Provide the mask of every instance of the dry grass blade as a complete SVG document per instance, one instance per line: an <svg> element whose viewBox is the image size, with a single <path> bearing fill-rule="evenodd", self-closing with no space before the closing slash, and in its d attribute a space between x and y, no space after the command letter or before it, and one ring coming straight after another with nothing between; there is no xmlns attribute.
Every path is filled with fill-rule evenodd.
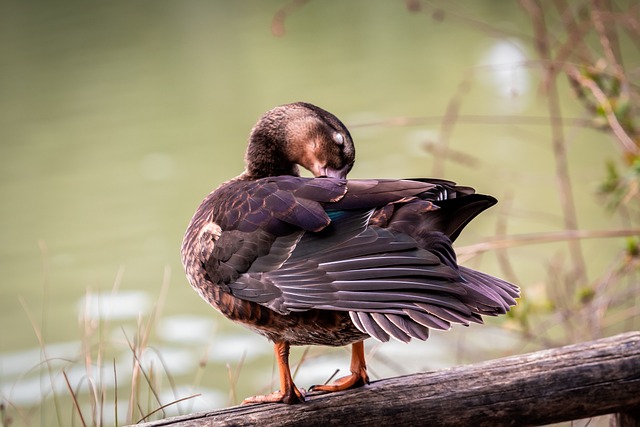
<svg viewBox="0 0 640 427"><path fill-rule="evenodd" d="M234 373L231 367L231 365L227 363L227 372L230 385L230 392L229 399L231 404L237 404L237 385L239 380L239 376L244 364L247 353L246 349L242 354Z"/></svg>
<svg viewBox="0 0 640 427"><path fill-rule="evenodd" d="M306 361L310 348L311 347L305 347L299 361L297 363L292 376L295 379L299 370L304 362Z"/></svg>
<svg viewBox="0 0 640 427"><path fill-rule="evenodd" d="M338 373L339 373L340 369L338 367L328 378L323 384L324 385L325 385L329 384Z"/></svg>
<svg viewBox="0 0 640 427"><path fill-rule="evenodd" d="M149 388L157 403L161 405L162 404L159 396L149 376L143 367L138 352L141 356L141 351L142 347L136 347L131 341L123 330L124 335L127 342L134 358L135 364L137 368L138 372L142 373Z"/></svg>
<svg viewBox="0 0 640 427"><path fill-rule="evenodd" d="M43 358L43 362L46 366L49 377L50 384L54 384L54 380L53 369L50 363L50 359L47 355L46 347L44 341L41 331L36 322L31 311L26 304L22 297L19 297L19 301L23 308L30 322L36 336L41 349L42 354ZM59 402L56 394L53 392L54 405L56 409L56 413L58 425L63 425L61 417L61 412L59 409Z"/></svg>
<svg viewBox="0 0 640 427"><path fill-rule="evenodd" d="M77 397L72 388L66 373L64 370L62 372L65 382L70 394L75 408L80 418L80 420L83 426L86 427L86 423L84 419L83 415L78 402Z"/></svg>
<svg viewBox="0 0 640 427"><path fill-rule="evenodd" d="M193 394L195 395L188 396L171 402L161 406L157 408L153 411L149 413L137 421L136 424L137 424L144 421L154 414L158 412L159 411L163 411L168 407L187 400L195 398L201 396L201 394Z"/></svg>
<svg viewBox="0 0 640 427"><path fill-rule="evenodd" d="M114 417L116 425L116 427L118 426L118 387L117 374L116 361L114 357L113 362L114 384Z"/></svg>

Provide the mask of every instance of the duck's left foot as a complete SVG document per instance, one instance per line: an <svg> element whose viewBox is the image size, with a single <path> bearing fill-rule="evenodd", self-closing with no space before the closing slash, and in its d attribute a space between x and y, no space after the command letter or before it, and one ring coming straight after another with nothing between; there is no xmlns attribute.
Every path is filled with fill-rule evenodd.
<svg viewBox="0 0 640 427"><path fill-rule="evenodd" d="M351 375L340 378L331 384L323 385L315 385L310 388L309 391L320 391L331 392L340 391L362 386L369 383L369 378L367 372L364 351L364 344L362 340L353 344L352 347L351 366L350 367Z"/></svg>
<svg viewBox="0 0 640 427"><path fill-rule="evenodd" d="M310 387L309 391L319 391L330 392L341 391L353 388L362 386L369 383L369 379L367 374L366 369L362 369L358 372L353 372L349 375L338 379L334 382L330 384L322 385L315 385Z"/></svg>
<svg viewBox="0 0 640 427"><path fill-rule="evenodd" d="M260 395L248 397L243 400L242 405L256 403L279 403L292 404L303 403L305 400L305 393L304 389L298 389L297 387L293 387L293 392L286 393L280 390L271 393L266 395Z"/></svg>

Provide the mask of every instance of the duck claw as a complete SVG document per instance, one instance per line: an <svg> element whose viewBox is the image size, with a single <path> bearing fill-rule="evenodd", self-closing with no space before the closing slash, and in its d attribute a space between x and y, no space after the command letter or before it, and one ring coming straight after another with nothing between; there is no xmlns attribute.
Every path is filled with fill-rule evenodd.
<svg viewBox="0 0 640 427"><path fill-rule="evenodd" d="M321 391L324 392L332 392L341 391L353 388L362 386L369 383L369 379L365 371L358 373L353 373L347 376L339 378L334 382L330 384L320 385L314 385L308 389L311 392Z"/></svg>
<svg viewBox="0 0 640 427"><path fill-rule="evenodd" d="M286 393L280 390L271 393L266 395L261 395L251 396L244 399L241 404L243 405L247 404L270 403L277 403L296 404L305 402L306 391L303 389L299 389L294 387L293 393Z"/></svg>

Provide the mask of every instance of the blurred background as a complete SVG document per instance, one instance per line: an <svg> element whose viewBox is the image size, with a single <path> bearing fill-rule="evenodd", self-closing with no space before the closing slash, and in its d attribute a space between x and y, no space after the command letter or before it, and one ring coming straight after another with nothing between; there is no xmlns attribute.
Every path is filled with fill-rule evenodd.
<svg viewBox="0 0 640 427"><path fill-rule="evenodd" d="M241 173L247 135L261 113L279 104L308 101L335 113L350 128L358 152L351 178L438 176L496 196L501 203L475 220L455 244L463 263L520 284L524 297L510 316L433 335L427 343L366 343L372 379L434 369L552 347L638 329L638 174L638 98L640 9L635 1L535 2L381 0L319 1L163 1L57 2L5 0L0 5L0 321L0 425L109 425L136 422L166 404L147 419L227 406L279 387L270 342L222 318L190 289L178 258L182 235L200 200L220 183ZM349 367L349 349L297 348L292 357L298 385L305 388Z"/></svg>

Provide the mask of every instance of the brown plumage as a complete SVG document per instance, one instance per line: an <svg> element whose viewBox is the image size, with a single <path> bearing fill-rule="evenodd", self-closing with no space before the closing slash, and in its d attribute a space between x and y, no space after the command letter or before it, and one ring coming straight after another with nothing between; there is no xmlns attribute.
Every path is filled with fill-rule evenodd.
<svg viewBox="0 0 640 427"><path fill-rule="evenodd" d="M426 340L430 329L447 329L454 323L482 322L481 316L504 314L519 295L517 287L494 277L457 265L452 243L469 221L496 202L491 196L476 194L473 189L438 179L396 180L345 180L355 160L355 151L349 131L335 116L311 104L295 103L274 108L262 117L251 132L246 157L246 169L241 175L223 184L205 198L189 224L182 246L182 260L190 283L203 298L227 317L265 336L274 343L280 371L281 390L268 395L248 398L244 402L275 402L296 403L304 400L304 395L293 383L288 364L289 345L353 345L351 374L327 386L314 386L315 390L336 391L368 383L363 342L369 336L384 342L392 338L407 342L414 338ZM298 177L298 165L310 170L316 178Z"/></svg>

